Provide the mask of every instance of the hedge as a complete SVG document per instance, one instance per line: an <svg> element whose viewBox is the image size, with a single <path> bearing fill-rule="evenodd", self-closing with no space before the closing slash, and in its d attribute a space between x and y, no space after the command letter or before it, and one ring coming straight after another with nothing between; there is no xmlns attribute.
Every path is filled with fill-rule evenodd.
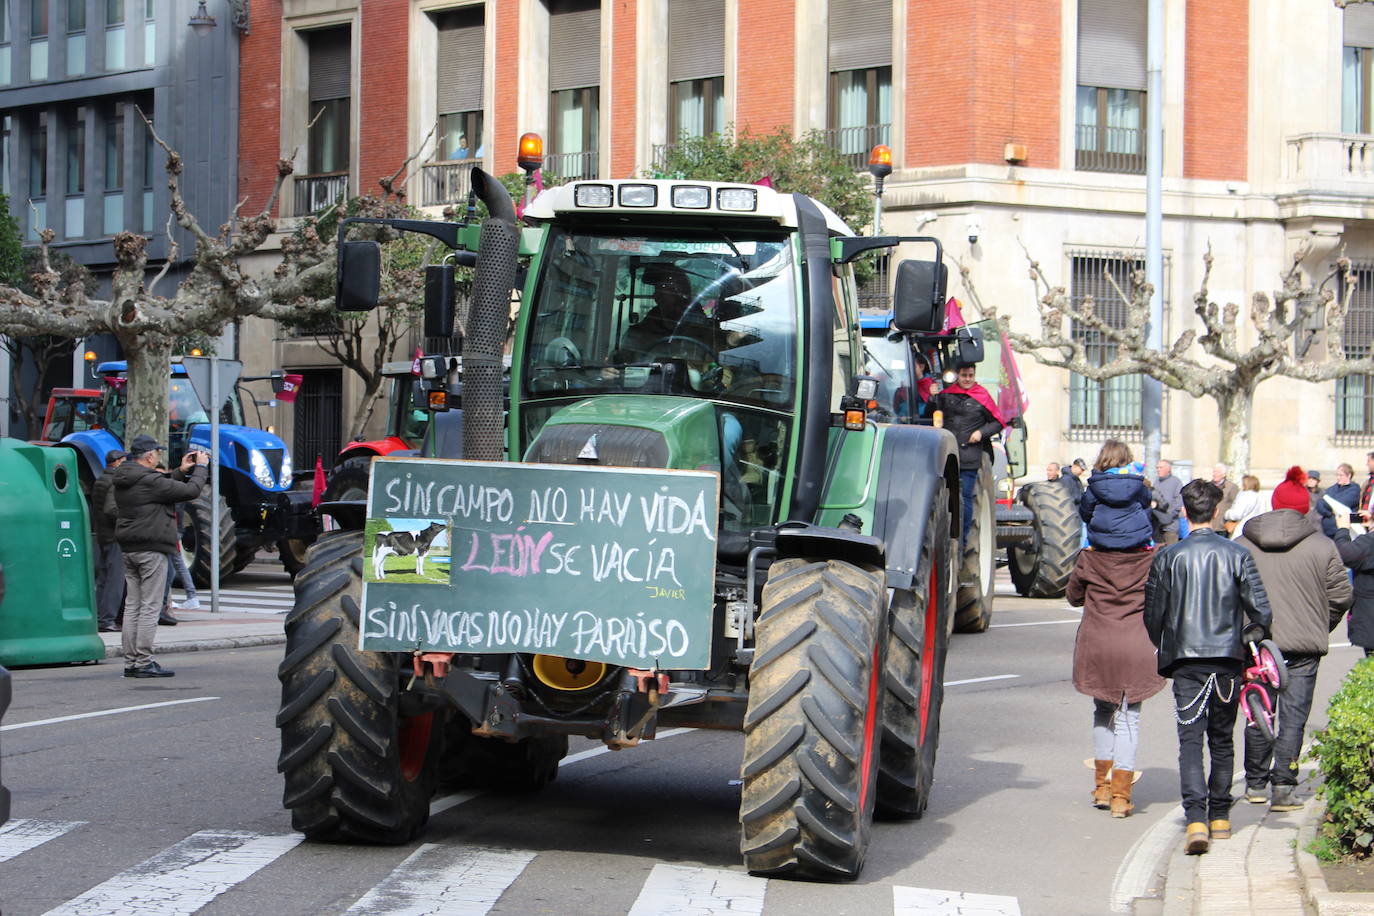
<svg viewBox="0 0 1374 916"><path fill-rule="evenodd" d="M1369 857L1374 846L1374 657L1362 660L1352 668L1339 691L1332 697L1327 713L1328 725L1314 733L1311 755L1318 760L1324 779L1322 791L1327 807L1326 823L1322 827L1323 834L1337 842L1344 853L1360 858Z"/></svg>

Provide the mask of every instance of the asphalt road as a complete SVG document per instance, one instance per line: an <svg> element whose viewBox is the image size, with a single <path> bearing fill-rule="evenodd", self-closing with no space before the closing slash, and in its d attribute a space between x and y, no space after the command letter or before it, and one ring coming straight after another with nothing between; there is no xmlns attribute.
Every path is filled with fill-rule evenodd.
<svg viewBox="0 0 1374 916"><path fill-rule="evenodd" d="M770 914L923 914L969 912L1045 914L1106 913L1158 885L1153 869L1180 834L1172 709L1166 692L1145 704L1136 816L1117 821L1089 805L1090 701L1074 692L1068 677L1077 614L1059 602L1000 597L990 632L954 638L949 659L935 795L923 820L876 826L866 870L853 884L822 885L747 878L736 850L740 736L689 730L616 754L579 740L555 784L537 796L441 796L422 842L392 849L302 844L280 804L281 782L275 771L278 647L166 656L178 674L171 680L125 680L118 664L14 671L15 699L0 735L4 782L14 793L13 823L0 831L0 909L7 916L49 913L332 914L421 912L424 892L448 886L443 912L514 914L632 914L754 912ZM1315 719L1359 651L1336 647L1324 665Z"/></svg>

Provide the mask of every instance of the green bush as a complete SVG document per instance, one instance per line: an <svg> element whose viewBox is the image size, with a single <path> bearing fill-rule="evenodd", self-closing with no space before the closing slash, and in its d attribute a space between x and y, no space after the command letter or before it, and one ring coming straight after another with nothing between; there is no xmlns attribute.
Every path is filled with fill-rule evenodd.
<svg viewBox="0 0 1374 916"><path fill-rule="evenodd" d="M1321 833L1339 844L1343 852L1361 858L1370 856L1374 841L1374 659L1363 659L1351 670L1341 688L1332 698L1327 711L1328 725L1314 733L1311 753L1318 761L1325 779L1322 791L1327 805L1327 818Z"/></svg>

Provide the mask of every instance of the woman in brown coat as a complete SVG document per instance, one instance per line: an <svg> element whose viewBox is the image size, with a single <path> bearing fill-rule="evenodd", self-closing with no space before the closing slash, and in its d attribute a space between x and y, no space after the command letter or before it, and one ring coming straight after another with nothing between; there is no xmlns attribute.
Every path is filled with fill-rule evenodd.
<svg viewBox="0 0 1374 916"><path fill-rule="evenodd" d="M1095 783L1093 798L1095 808L1110 809L1113 817L1126 817L1132 812L1131 794L1138 741L1141 702L1163 689L1166 681L1157 674L1155 651L1143 623L1144 589L1155 551L1147 547L1118 550L1090 548L1081 550L1069 581L1066 598L1072 606L1084 608L1074 650L1073 681L1076 690L1094 698L1093 728Z"/></svg>

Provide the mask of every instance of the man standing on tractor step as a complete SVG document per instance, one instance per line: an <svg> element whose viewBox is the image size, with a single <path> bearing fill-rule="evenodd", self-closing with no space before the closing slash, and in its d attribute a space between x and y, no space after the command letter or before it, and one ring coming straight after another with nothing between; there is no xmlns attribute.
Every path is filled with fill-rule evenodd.
<svg viewBox="0 0 1374 916"><path fill-rule="evenodd" d="M138 435L129 446L129 459L115 471L112 491L119 510L116 537L124 555L127 592L122 633L125 678L173 677L175 672L161 668L151 655L167 577L168 555L179 547L173 509L176 503L198 497L207 478L208 453L190 450L183 458L179 469L167 475L156 469L166 448L148 435Z"/></svg>
<svg viewBox="0 0 1374 916"><path fill-rule="evenodd" d="M1158 673L1172 679L1179 744L1179 774L1186 823L1186 853L1205 854L1212 839L1228 839L1231 834L1229 817L1234 756L1233 735L1243 668L1248 657L1247 641L1263 639L1272 616L1265 588L1249 551L1210 528L1223 497L1220 486L1196 479L1182 488L1182 499L1191 534L1181 542L1158 550L1146 581L1144 623L1156 649ZM1204 771L1204 740L1210 753L1210 776Z"/></svg>
<svg viewBox="0 0 1374 916"><path fill-rule="evenodd" d="M1309 498L1302 469L1294 466L1272 494L1272 511L1250 517L1236 543L1250 550L1273 608L1272 638L1285 657L1288 676L1287 688L1277 695L1263 680L1256 684L1268 693L1271 704L1278 703L1278 736L1271 742L1252 725L1245 727L1244 757L1247 801L1258 805L1270 800L1273 811L1297 810L1302 804L1294 799L1304 730L1310 711L1321 657L1327 654L1330 634L1353 603L1353 587L1334 542L1323 535L1309 512ZM1267 786L1272 788L1272 800L1264 793Z"/></svg>
<svg viewBox="0 0 1374 916"><path fill-rule="evenodd" d="M992 451L990 439L1002 430L1004 423L990 394L976 379L976 364L962 363L958 366L956 383L943 389L933 400L932 408L943 413L942 426L953 434L959 447L959 460L963 514L961 543L972 524L976 487L984 454L991 457Z"/></svg>

